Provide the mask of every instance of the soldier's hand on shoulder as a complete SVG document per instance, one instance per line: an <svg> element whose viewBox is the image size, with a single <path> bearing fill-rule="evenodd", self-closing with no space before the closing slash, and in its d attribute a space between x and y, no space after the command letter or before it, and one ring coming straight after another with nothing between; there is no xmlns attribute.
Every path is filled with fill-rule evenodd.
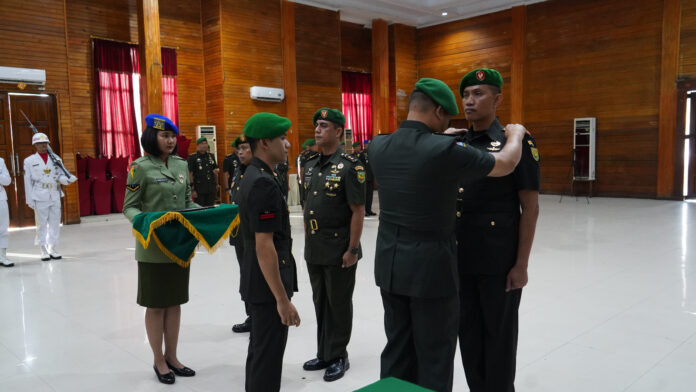
<svg viewBox="0 0 696 392"><path fill-rule="evenodd" d="M531 134L523 125L519 124L508 124L505 128L505 134L506 138L518 137L522 138L526 134L531 136Z"/></svg>
<svg viewBox="0 0 696 392"><path fill-rule="evenodd" d="M464 128L452 128L452 127L447 129L442 133L449 135L462 135L467 133L468 131L468 129Z"/></svg>

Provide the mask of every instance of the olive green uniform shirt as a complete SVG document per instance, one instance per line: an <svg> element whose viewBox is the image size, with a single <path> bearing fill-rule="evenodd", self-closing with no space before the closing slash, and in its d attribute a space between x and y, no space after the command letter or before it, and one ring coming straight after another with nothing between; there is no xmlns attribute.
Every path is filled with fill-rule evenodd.
<svg viewBox="0 0 696 392"><path fill-rule="evenodd" d="M191 190L189 182L188 166L186 161L175 155L168 156L167 165L159 158L150 155L146 155L132 162L127 178L126 191L123 208L123 214L132 222L135 216L142 212L170 211L199 206L191 200ZM153 238L146 249L136 239L135 252L136 261L159 263L172 262L158 247Z"/></svg>
<svg viewBox="0 0 696 392"><path fill-rule="evenodd" d="M342 265L342 255L348 250L350 238L350 226L353 213L349 205L365 205L365 187L366 175L364 166L355 156L345 153L340 147L336 152L322 162L320 153L311 157L305 164L303 190L305 194L304 219L306 228L305 253L305 258L309 264L334 265ZM358 255L360 259L362 255L361 249Z"/></svg>

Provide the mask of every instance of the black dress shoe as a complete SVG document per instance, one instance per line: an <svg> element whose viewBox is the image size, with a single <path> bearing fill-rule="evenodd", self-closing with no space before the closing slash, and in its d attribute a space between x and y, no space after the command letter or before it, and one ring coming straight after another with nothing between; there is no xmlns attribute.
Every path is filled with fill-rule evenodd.
<svg viewBox="0 0 696 392"><path fill-rule="evenodd" d="M251 320L252 319L248 318L242 323L233 325L232 330L233 332L238 333L243 333L250 332L251 328Z"/></svg>
<svg viewBox="0 0 696 392"><path fill-rule="evenodd" d="M343 377L346 371L348 370L350 366L349 362L347 358L340 358L331 363L331 364L326 370L323 379L328 382L334 381L339 379Z"/></svg>
<svg viewBox="0 0 696 392"><path fill-rule="evenodd" d="M330 363L325 361L318 358L315 358L308 361L303 364L303 369L308 371L312 371L325 369L331 365Z"/></svg>
<svg viewBox="0 0 696 392"><path fill-rule="evenodd" d="M172 372L177 376L184 377L191 377L195 376L196 372L193 370L189 368L184 366L183 368L177 368L172 365L167 361L166 360L167 365Z"/></svg>
<svg viewBox="0 0 696 392"><path fill-rule="evenodd" d="M377 215L377 214L371 211L367 211L369 212L366 212L366 216L373 216Z"/></svg>
<svg viewBox="0 0 696 392"><path fill-rule="evenodd" d="M160 374L156 366L157 365L153 365L153 368L159 381L160 382L164 384L174 384L175 382L175 377L174 373L170 372L165 374Z"/></svg>

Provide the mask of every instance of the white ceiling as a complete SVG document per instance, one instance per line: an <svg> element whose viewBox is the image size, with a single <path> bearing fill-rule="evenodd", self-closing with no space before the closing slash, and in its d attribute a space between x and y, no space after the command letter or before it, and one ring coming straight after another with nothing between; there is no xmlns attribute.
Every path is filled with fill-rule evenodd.
<svg viewBox="0 0 696 392"><path fill-rule="evenodd" d="M370 28L373 19L383 19L390 23L400 23L418 27L422 27L439 24L455 20L463 19L511 8L515 6L536 3L545 0L460 0L456 1L450 0L293 0L294 2L337 11L341 12L341 20L363 24ZM442 15L443 11L448 12L447 16Z"/></svg>

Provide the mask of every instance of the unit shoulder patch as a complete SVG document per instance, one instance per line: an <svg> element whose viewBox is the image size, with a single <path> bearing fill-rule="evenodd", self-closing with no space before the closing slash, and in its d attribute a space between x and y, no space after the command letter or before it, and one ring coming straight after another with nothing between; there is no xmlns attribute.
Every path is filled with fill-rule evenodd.
<svg viewBox="0 0 696 392"><path fill-rule="evenodd" d="M536 147L530 147L531 152L533 157L536 161L539 161L540 157L538 150Z"/></svg>

